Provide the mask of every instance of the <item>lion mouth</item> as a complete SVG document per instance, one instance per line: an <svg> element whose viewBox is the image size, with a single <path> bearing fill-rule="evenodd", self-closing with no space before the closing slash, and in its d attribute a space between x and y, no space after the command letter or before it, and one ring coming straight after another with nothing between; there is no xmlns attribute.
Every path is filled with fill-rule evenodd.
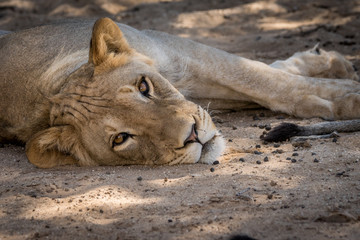
<svg viewBox="0 0 360 240"><path fill-rule="evenodd" d="M202 142L199 139L199 137L196 128L196 124L193 124L189 135L184 141L183 144L183 146L178 148L175 148L175 150L180 150L186 148L190 145L194 143L197 143L203 146Z"/></svg>
<svg viewBox="0 0 360 240"><path fill-rule="evenodd" d="M189 136L185 139L184 144L185 147L187 144L194 143L201 143L199 144L203 145L199 139L198 133L197 130L196 124L195 122L192 126L192 128Z"/></svg>
<svg viewBox="0 0 360 240"><path fill-rule="evenodd" d="M219 131L217 130L210 117L206 112L200 108L203 112L202 117L198 116L194 116L194 122L188 130L187 135L180 148L176 148L175 150L180 150L182 158L178 157L170 163L172 164L183 163L200 163L211 164L217 160L222 154L225 148L225 142Z"/></svg>
<svg viewBox="0 0 360 240"><path fill-rule="evenodd" d="M182 152L180 156L172 160L169 164L172 165L176 164L193 163L200 163L211 164L216 161L220 157L223 152L225 148L225 142L223 138L216 128L211 129L207 129L197 128L197 124L193 124L190 131L189 129L189 134L184 141L183 146L174 150L179 150Z"/></svg>

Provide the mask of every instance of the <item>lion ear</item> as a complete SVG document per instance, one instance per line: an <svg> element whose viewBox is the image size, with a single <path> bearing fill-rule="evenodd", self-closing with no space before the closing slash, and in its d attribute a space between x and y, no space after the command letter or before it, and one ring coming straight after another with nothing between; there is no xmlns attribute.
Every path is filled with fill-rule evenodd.
<svg viewBox="0 0 360 240"><path fill-rule="evenodd" d="M75 131L73 127L69 125L62 126L52 127L42 131L33 136L26 144L26 154L29 161L38 167L43 168L49 168L62 165L69 165L78 164L84 161L86 157L82 148L76 136Z"/></svg>
<svg viewBox="0 0 360 240"><path fill-rule="evenodd" d="M89 62L95 64L93 65L98 66L105 62L110 58L112 58L117 54L122 54L129 55L132 51L131 47L128 44L121 31L114 21L108 18L99 18L95 23L93 29L92 36L90 44L89 58Z"/></svg>
<svg viewBox="0 0 360 240"><path fill-rule="evenodd" d="M319 55L321 54L320 50L319 43L318 43L309 51L314 54Z"/></svg>

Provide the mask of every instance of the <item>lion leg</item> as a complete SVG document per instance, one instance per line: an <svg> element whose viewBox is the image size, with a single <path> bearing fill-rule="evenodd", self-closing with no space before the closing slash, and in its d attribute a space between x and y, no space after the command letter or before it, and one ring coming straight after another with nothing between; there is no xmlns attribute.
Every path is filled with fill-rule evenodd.
<svg viewBox="0 0 360 240"><path fill-rule="evenodd" d="M267 74L273 77L264 80L263 78L258 86L267 89L267 96L263 93L264 98L260 100L255 99L255 101L264 106L268 105L269 108L276 111L281 111L295 116L304 118L319 117L330 120L339 119L355 119L360 118L360 84L352 80L344 79L335 79L311 78L304 76L280 74L280 73L262 68L263 74ZM285 81L284 84L280 82Z"/></svg>
<svg viewBox="0 0 360 240"><path fill-rule="evenodd" d="M320 78L343 79L350 79L358 81L359 77L356 72L357 70L355 66L343 56L337 52L333 51L326 51L319 48L318 43L315 47L307 51L294 53L294 55L287 59L282 61L280 60L269 65L274 68L275 68L294 74L304 76Z"/></svg>
<svg viewBox="0 0 360 240"><path fill-rule="evenodd" d="M234 58L229 61L217 61L217 67L213 69L222 70L205 74L205 70L201 73L207 77L208 81L199 81L197 86L209 97L217 97L222 88L229 88L227 92L224 91L224 97L233 98L237 96L240 101L254 102L262 106L272 110L282 112L299 117L304 118L320 117L327 120L342 119L353 119L360 118L360 83L349 79L334 79L314 78L292 74L282 71L259 62L241 58L236 59ZM198 66L197 70L202 67Z"/></svg>
<svg viewBox="0 0 360 240"><path fill-rule="evenodd" d="M269 108L274 111L279 111L302 118L320 117L327 120L344 119L356 119L360 118L360 84L351 80L325 79L308 78L300 75L298 79L294 78L289 81L282 79L280 80L287 81L284 85L278 85L279 78L268 79L270 81L264 81L265 86L263 87L274 91L264 93L263 89L258 92L263 92L262 96L266 96L260 99L260 94L257 98L258 93L253 92L254 101L261 105ZM274 89L277 85L281 90Z"/></svg>

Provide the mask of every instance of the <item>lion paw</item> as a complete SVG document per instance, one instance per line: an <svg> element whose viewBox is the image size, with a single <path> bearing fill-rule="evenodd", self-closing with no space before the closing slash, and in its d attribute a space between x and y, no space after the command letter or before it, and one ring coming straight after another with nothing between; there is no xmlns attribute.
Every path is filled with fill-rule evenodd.
<svg viewBox="0 0 360 240"><path fill-rule="evenodd" d="M319 48L317 43L315 47L307 51L295 53L293 56L284 61L276 61L269 66L294 74L304 76L320 78L343 79L350 79L358 81L359 77L356 72L357 70L354 65L343 56L339 53L334 51L326 51Z"/></svg>
<svg viewBox="0 0 360 240"><path fill-rule="evenodd" d="M322 98L318 96L312 95L307 95L300 99L296 104L296 108L293 114L296 116L304 118L320 117L326 120L347 119L356 119L360 118L360 92L356 92L354 93L348 93L342 96L338 96L331 100Z"/></svg>
<svg viewBox="0 0 360 240"><path fill-rule="evenodd" d="M326 64L323 68L323 72L318 73L318 75L313 76L316 77L327 78L340 79L349 79L357 81L359 81L359 76L358 76L356 71L357 71L356 67L342 55L339 53L335 51L329 51L329 52L322 50L320 50L320 55L322 55L322 61Z"/></svg>
<svg viewBox="0 0 360 240"><path fill-rule="evenodd" d="M360 92L356 92L358 93L349 93L341 97L335 99L334 102L334 109L335 117L338 119L359 119L360 117Z"/></svg>

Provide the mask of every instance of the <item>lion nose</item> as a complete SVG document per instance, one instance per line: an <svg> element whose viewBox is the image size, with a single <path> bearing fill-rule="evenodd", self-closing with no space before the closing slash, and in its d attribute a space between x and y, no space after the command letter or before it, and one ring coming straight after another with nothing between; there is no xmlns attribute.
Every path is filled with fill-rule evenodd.
<svg viewBox="0 0 360 240"><path fill-rule="evenodd" d="M196 129L196 125L194 124L193 123L190 135L186 138L184 142L184 146L189 143L197 142L201 143L200 142L198 138L198 135Z"/></svg>

